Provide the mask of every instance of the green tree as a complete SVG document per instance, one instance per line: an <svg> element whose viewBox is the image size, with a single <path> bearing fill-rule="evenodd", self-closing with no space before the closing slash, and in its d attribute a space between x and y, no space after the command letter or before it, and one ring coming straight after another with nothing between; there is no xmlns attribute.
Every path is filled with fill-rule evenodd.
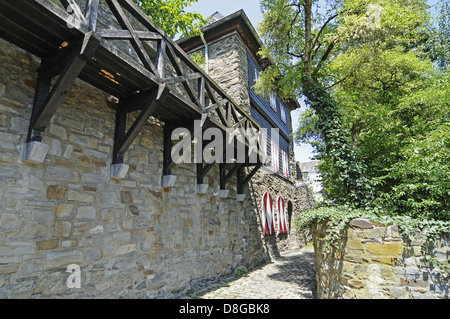
<svg viewBox="0 0 450 319"><path fill-rule="evenodd" d="M201 28L207 21L201 14L194 12L188 12L184 9L199 0L133 0L137 5L141 7L146 14L159 26L165 31L167 35L173 38L177 35L181 33L182 36L189 36L201 34Z"/></svg>
<svg viewBox="0 0 450 319"><path fill-rule="evenodd" d="M441 0L436 3L435 11L436 9L436 17L433 28L430 30L430 34L428 42L428 46L433 59L437 62L438 67L442 70L447 69L450 65L450 0Z"/></svg>
<svg viewBox="0 0 450 319"><path fill-rule="evenodd" d="M412 62L412 68L403 68L402 61L411 60L420 62L421 56L410 53L422 40L424 33L423 28L428 18L424 1L411 1L407 0L393 1L382 0L374 1L359 0L333 1L328 2L308 0L262 0L264 19L259 28L266 45L261 54L272 59L272 64L262 73L261 80L257 85L259 92L265 94L276 88L285 98L304 95L311 109L311 119L307 124L316 128L316 133L308 133L307 129L297 133L297 138L315 137L315 145L322 161L321 170L324 185L329 198L342 203L352 203L359 207L373 204L375 189L368 176L368 167L359 147L359 132L357 115L350 121L344 110L352 107L351 102L357 105L366 94L373 96L375 91L385 101L390 100L395 96L401 97L402 90L406 90L408 73L417 66L423 69L427 66ZM337 94L344 84L352 82L356 84L374 84L380 86L370 91L355 89L357 96ZM390 66L389 61L393 58L398 60L398 68L393 67L385 71L381 66L377 72L375 67L380 61ZM405 84L400 92L396 92L398 82ZM361 71L362 66L366 67L366 72Z"/></svg>

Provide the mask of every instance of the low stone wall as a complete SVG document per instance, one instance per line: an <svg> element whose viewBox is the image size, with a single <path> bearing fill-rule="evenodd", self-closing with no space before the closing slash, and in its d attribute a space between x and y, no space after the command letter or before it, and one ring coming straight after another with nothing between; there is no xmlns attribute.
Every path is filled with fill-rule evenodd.
<svg viewBox="0 0 450 319"><path fill-rule="evenodd" d="M327 247L325 240L326 234L329 229L329 222L316 222L313 228L313 233L316 261L317 297L323 299L333 298L358 299L372 299L387 298L391 299L404 298L418 299L439 298L448 298L450 290L449 279L449 274L438 267L432 267L424 261L421 246L423 236L419 232L414 236L417 240L411 241L401 235L396 225L388 226L371 223L373 228L362 229L357 227L348 226L346 233L333 248ZM450 236L440 238L435 242L432 251L438 260L446 264L450 254Z"/></svg>

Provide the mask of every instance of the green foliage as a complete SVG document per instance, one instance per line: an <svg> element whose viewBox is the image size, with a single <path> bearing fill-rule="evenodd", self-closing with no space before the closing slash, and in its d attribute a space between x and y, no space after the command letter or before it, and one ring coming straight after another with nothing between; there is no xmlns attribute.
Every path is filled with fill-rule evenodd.
<svg viewBox="0 0 450 319"><path fill-rule="evenodd" d="M199 0L133 0L137 5L141 7L146 14L159 26L165 31L168 36L173 37L180 33L184 36L201 35L201 28L207 21L201 14L193 12L186 12L184 9Z"/></svg>
<svg viewBox="0 0 450 319"><path fill-rule="evenodd" d="M402 235L406 236L410 240L414 240L418 229L423 234L423 241L421 246L425 261L430 263L434 266L438 266L446 271L450 271L449 265L443 265L436 259L431 248L434 241L443 235L450 234L450 221L445 221L416 218L404 215L391 215L389 211L385 211L381 208L377 207L370 209L355 209L350 206L334 206L324 206L310 211L302 212L295 221L295 226L298 232L304 229L310 229L316 221L329 221L328 231L324 239L326 247L334 247L344 234L344 232L347 228L350 221L355 218L365 218L373 222L379 223L386 226L393 225L397 225Z"/></svg>
<svg viewBox="0 0 450 319"><path fill-rule="evenodd" d="M387 174L379 179L388 184L393 186L386 192L380 193L379 204L385 207L395 214L405 214L417 218L428 219L433 218L450 221L450 121L442 123L433 123L435 127L424 136L412 137L406 137L405 147L401 149L403 158L390 167Z"/></svg>
<svg viewBox="0 0 450 319"><path fill-rule="evenodd" d="M450 0L440 0L436 5L435 9L437 12L435 21L435 25L430 31L429 38L427 42L427 46L433 59L437 62L438 67L442 70L446 70L450 65L450 18L449 20L450 12Z"/></svg>
<svg viewBox="0 0 450 319"><path fill-rule="evenodd" d="M190 53L190 58L201 67L204 68L205 68L206 63L206 59L204 54L203 53L203 52L198 51L191 54Z"/></svg>
<svg viewBox="0 0 450 319"><path fill-rule="evenodd" d="M322 177L322 185L325 190L324 197L337 203L352 203L357 207L365 207L371 205L373 198L373 193L372 188L366 176L366 167L362 162L357 160L357 155L352 146L350 132L342 124L342 117L339 112L339 108L336 102L324 89L324 88L311 80L306 88L306 91L309 98L311 107L317 115L317 128L322 138L322 143L315 145L319 154L318 159L325 163L319 166ZM324 170L324 165L328 165L328 169Z"/></svg>
<svg viewBox="0 0 450 319"><path fill-rule="evenodd" d="M271 59L273 63L262 74L256 89L260 94L266 95L273 90L280 92L282 97L287 98L304 95L311 110L301 118L301 128L295 135L298 142L312 142L321 161L320 170L326 199L339 203L351 203L357 207L368 207L374 205L374 197L377 190L375 180L371 178L371 168L366 156L368 151L360 146L367 118L360 116L364 112L375 110L374 117L378 106L395 105L408 93L414 92L431 67L431 63L414 51L425 36L425 25L429 21L424 1L401 0L397 1L380 0L376 1L358 0L335 1L323 3L310 0L263 0L261 3L264 19L259 28L266 46L260 53L263 57ZM387 117L391 109L384 107L384 113ZM384 135L383 130L379 128L377 134Z"/></svg>

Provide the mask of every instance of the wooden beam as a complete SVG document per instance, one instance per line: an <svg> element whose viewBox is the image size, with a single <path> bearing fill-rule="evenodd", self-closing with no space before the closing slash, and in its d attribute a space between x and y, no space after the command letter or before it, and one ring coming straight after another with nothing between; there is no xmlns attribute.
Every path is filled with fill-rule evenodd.
<svg viewBox="0 0 450 319"><path fill-rule="evenodd" d="M105 39L112 40L121 40L126 39L130 40L133 38L131 32L127 30L115 30L105 29L101 29L97 31L98 35ZM162 36L154 32L148 31L134 31L135 35L141 40L161 40Z"/></svg>
<svg viewBox="0 0 450 319"><path fill-rule="evenodd" d="M60 0L61 3L68 13L73 14L75 18L82 22L82 23L87 24L87 21L85 17L82 13L77 3L73 0Z"/></svg>
<svg viewBox="0 0 450 319"><path fill-rule="evenodd" d="M167 122L163 129L163 170L162 175L165 176L170 176L171 174L171 170L174 164L172 160L171 152L172 150L172 141L171 136L173 131L175 127L174 126L169 124Z"/></svg>
<svg viewBox="0 0 450 319"><path fill-rule="evenodd" d="M48 84L49 75L42 75L41 80L37 89L37 93L39 96L35 101L34 109L32 113L32 117L30 121L30 130L44 131L48 125L57 109L62 103L66 97L70 89L73 85L76 79L86 64L94 55L100 43L100 39L94 36L93 32L89 32L85 36L84 40L77 49L78 53L73 55L71 51L69 51L70 57L63 59L66 63L58 79L50 91ZM42 70L43 74L46 72Z"/></svg>
<svg viewBox="0 0 450 319"><path fill-rule="evenodd" d="M167 98L169 91L164 83L157 88L147 92L142 93L142 95L138 97L134 96L130 99L121 102L122 105L118 109L117 116L120 120L120 123L116 121L116 134L113 158L118 161L123 160L123 156L142 129L148 119ZM123 110L122 106L125 105L128 103L142 103L141 107L142 111L129 129L125 134L123 126L126 121L126 114ZM113 164L117 164L115 161Z"/></svg>
<svg viewBox="0 0 450 319"><path fill-rule="evenodd" d="M200 74L201 73L193 73L195 74L199 74L200 76L200 78L198 80L198 99L203 110L206 106L205 89L205 77Z"/></svg>
<svg viewBox="0 0 450 319"><path fill-rule="evenodd" d="M50 91L51 85L51 77L44 73L39 73L37 82L36 89L32 111L31 119L35 118L37 115ZM27 137L27 143L35 141L42 142L42 132L38 131L32 129L31 125L30 125Z"/></svg>
<svg viewBox="0 0 450 319"><path fill-rule="evenodd" d="M240 163L237 163L233 165L233 167L228 171L229 172L224 174L223 178L220 182L221 186L220 189L225 189L227 184L234 173L241 168L244 164Z"/></svg>
<svg viewBox="0 0 450 319"><path fill-rule="evenodd" d="M243 190L245 186L246 185L247 185L250 180L257 172L262 166L262 163L258 163L248 175L244 178L243 179L243 175L242 171L239 179L238 177L238 194L243 194Z"/></svg>
<svg viewBox="0 0 450 319"><path fill-rule="evenodd" d="M157 57L156 66L158 74L162 79L164 79L166 70L165 71L166 65L166 59L167 53L166 55L167 45L166 41L163 37L158 43L157 50Z"/></svg>
<svg viewBox="0 0 450 319"><path fill-rule="evenodd" d="M192 73L188 74L185 74L185 75L168 78L165 78L164 81L167 84L172 84L181 83L188 80L192 80L201 79L201 74L199 73Z"/></svg>
<svg viewBox="0 0 450 319"><path fill-rule="evenodd" d="M171 45L167 45L167 55L178 76L184 76L186 80L186 78L183 69L179 61L177 56L174 51ZM192 102L196 104L198 106L200 106L200 103L198 99L191 86L187 80L181 82L188 95Z"/></svg>
<svg viewBox="0 0 450 319"><path fill-rule="evenodd" d="M97 20L98 16L98 12L99 0L88 0L86 4L85 12L85 16L87 21L88 26L91 30L96 31Z"/></svg>
<svg viewBox="0 0 450 319"><path fill-rule="evenodd" d="M209 170L214 166L214 163L207 163L204 167L202 163L198 163L197 166L197 184L203 184L203 179L206 175Z"/></svg>
<svg viewBox="0 0 450 319"><path fill-rule="evenodd" d="M131 43L143 65L154 74L159 75L156 69L137 35L131 24L127 18L121 6L117 0L105 0L108 4L114 15L123 29L127 29L130 33L131 37Z"/></svg>
<svg viewBox="0 0 450 319"><path fill-rule="evenodd" d="M220 190L224 190L226 188L226 184L225 180L226 172L225 167L226 169L226 164L224 163L219 163L219 178Z"/></svg>
<svg viewBox="0 0 450 319"><path fill-rule="evenodd" d="M114 140L113 155L112 164L122 164L123 162L123 155L119 154L119 149L121 145L123 145L125 135L126 131L126 120L127 116L125 112L122 112L118 110L116 113L115 132L114 136Z"/></svg>

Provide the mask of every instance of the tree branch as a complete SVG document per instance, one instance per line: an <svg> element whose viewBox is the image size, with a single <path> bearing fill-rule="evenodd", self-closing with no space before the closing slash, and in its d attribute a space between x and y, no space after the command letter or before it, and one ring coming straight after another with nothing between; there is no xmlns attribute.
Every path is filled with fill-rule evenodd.
<svg viewBox="0 0 450 319"><path fill-rule="evenodd" d="M329 86L325 88L326 90L330 89L335 86L343 82L351 76L351 73L349 74L340 80Z"/></svg>
<svg viewBox="0 0 450 319"><path fill-rule="evenodd" d="M304 54L298 54L291 52L289 48L292 35L292 31L294 24L296 21L301 12L301 10L300 5L299 5L292 4L288 6L296 6L297 8L297 12L293 20L291 21L290 26L288 33L288 40L286 46L286 52L287 54L297 58L304 58ZM285 8L287 7L286 5Z"/></svg>
<svg viewBox="0 0 450 319"><path fill-rule="evenodd" d="M320 36L329 22L330 22L337 17L338 17L339 13L336 13L336 14L330 17L323 25L319 31L316 37L315 38L314 42L312 46L312 50L315 47L320 37Z"/></svg>
<svg viewBox="0 0 450 319"><path fill-rule="evenodd" d="M319 62L317 66L312 74L314 76L316 76L318 72L322 66L323 63L327 60L333 49L337 41L335 40L333 40L329 45L326 51Z"/></svg>

